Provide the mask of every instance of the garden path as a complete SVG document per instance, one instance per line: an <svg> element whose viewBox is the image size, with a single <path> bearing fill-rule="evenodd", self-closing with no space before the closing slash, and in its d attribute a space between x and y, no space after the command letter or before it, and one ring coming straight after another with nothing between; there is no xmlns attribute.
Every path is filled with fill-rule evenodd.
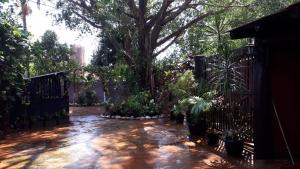
<svg viewBox="0 0 300 169"><path fill-rule="evenodd" d="M97 115L71 116L71 123L67 125L41 130L16 133L10 135L4 140L0 141L0 169L21 168L57 169L61 168L80 169L98 168L105 169L150 169L154 168L173 169L188 169L197 168L202 169L225 168L249 168L249 165L243 164L236 160L221 155L212 148L208 148L203 140L193 139L189 139L187 130L185 126L175 124L166 120L128 120L106 119L101 118Z"/></svg>

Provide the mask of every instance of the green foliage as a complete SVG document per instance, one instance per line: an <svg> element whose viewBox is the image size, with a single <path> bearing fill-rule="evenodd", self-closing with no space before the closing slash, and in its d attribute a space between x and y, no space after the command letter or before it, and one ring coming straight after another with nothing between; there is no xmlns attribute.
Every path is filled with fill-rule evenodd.
<svg viewBox="0 0 300 169"><path fill-rule="evenodd" d="M104 90L106 93L106 95L111 84L111 77L112 79L111 72L112 71L111 67L104 66L102 67L95 66L94 64L90 64L86 66L85 66L83 70L86 73L81 73L84 74L88 74L86 77L82 76L81 79L81 83L82 81L85 86L85 89L90 89L94 88L97 82L101 81L101 82L103 85Z"/></svg>
<svg viewBox="0 0 300 169"><path fill-rule="evenodd" d="M189 98L188 98L186 102L189 104L189 108L187 114L187 121L191 124L195 124L202 120L204 120L205 114L203 113L208 112L210 112L213 106L213 102L212 100L203 98L203 97L194 96Z"/></svg>
<svg viewBox="0 0 300 169"><path fill-rule="evenodd" d="M129 91L134 94L140 91L139 90L139 89L137 80L134 73L126 64L121 63L115 65L114 69L112 69L111 74L111 79L113 83L115 86L122 85L123 85L129 88Z"/></svg>
<svg viewBox="0 0 300 169"><path fill-rule="evenodd" d="M103 33L102 33L98 36L101 38L100 41L99 45L96 51L92 56L92 62L91 60L92 65L99 67L110 66L112 66L116 64L117 63L117 59L121 58L120 55L117 50L113 45L109 39L108 36Z"/></svg>
<svg viewBox="0 0 300 169"><path fill-rule="evenodd" d="M7 112L11 109L14 103L18 100L20 100L20 96L23 91L24 81L22 77L25 71L24 68L24 62L26 53L29 51L27 36L20 30L18 25L6 18L7 17L1 13L0 18L0 121L4 117Z"/></svg>
<svg viewBox="0 0 300 169"><path fill-rule="evenodd" d="M182 107L178 105L174 105L172 111L172 113L176 116L180 115L180 114L184 115L185 113L183 109L182 111Z"/></svg>
<svg viewBox="0 0 300 169"><path fill-rule="evenodd" d="M67 71L78 67L78 66L74 60L70 58L72 53L70 47L66 44L61 44L58 42L58 38L55 32L47 30L44 34L41 39L41 41L36 41L32 46L32 60L33 64L31 66L31 74L34 75L48 74L49 73L63 71Z"/></svg>
<svg viewBox="0 0 300 169"><path fill-rule="evenodd" d="M215 90L217 90L222 96L226 96L231 92L239 91L243 91L246 87L243 77L239 70L242 68L239 62L234 59L235 54L234 51L231 51L231 47L229 47L228 42L225 46L225 43L221 48L221 52L218 58L218 62L213 64L212 65L211 73L212 77L209 82L210 84L214 85Z"/></svg>
<svg viewBox="0 0 300 169"><path fill-rule="evenodd" d="M132 116L134 117L153 116L158 114L158 110L156 104L154 100L151 96L149 92L150 91L144 91L140 92L136 93L138 94L131 95L125 100L121 103L112 103L108 101L104 104L106 108L107 113L111 115L127 116L128 117Z"/></svg>
<svg viewBox="0 0 300 169"><path fill-rule="evenodd" d="M114 110L113 111L114 105L115 104L111 102L110 99L106 100L105 102L101 103L101 106L104 106L106 113L107 114L112 115Z"/></svg>
<svg viewBox="0 0 300 169"><path fill-rule="evenodd" d="M160 112L165 113L169 113L173 108L173 113L175 110L175 114L181 111L176 111L177 109L176 105L174 108L174 104L177 103L177 102L179 98L173 93L182 93L182 90L176 90L178 89L176 85L176 83L179 79L187 70L191 70L193 61L192 62L191 58L185 57L176 56L172 55L172 56L161 59L156 61L155 66L155 76L156 84L157 88L156 95L159 111ZM194 85L196 86L196 82ZM193 77L190 78L193 79ZM184 87L181 88L184 89Z"/></svg>
<svg viewBox="0 0 300 169"><path fill-rule="evenodd" d="M233 7L226 11L220 14L210 16L204 19L203 22L195 24L194 26L187 30L187 34L178 40L178 43L182 54L197 55L201 54L207 56L214 55L220 52L220 47L224 44L228 43L229 35L228 31L232 29L242 25L250 22L263 16L271 14L297 1L295 0L241 0L236 7ZM243 40L235 40L230 47L233 49L241 47L247 44L249 40L245 39ZM212 4L211 6L206 7L203 9L208 11L214 8ZM213 0L210 2L215 5L216 1ZM192 14L197 16L197 13ZM226 0L222 2L226 3Z"/></svg>
<svg viewBox="0 0 300 169"><path fill-rule="evenodd" d="M74 72L73 75L69 78L71 78L72 81L72 76L73 76L73 82L76 84L81 84L82 88L78 97L77 103L80 105L92 106L92 105L96 104L98 99L95 91L94 90L99 79L96 76L93 71L93 67L89 65L80 70L83 72Z"/></svg>
<svg viewBox="0 0 300 169"><path fill-rule="evenodd" d="M97 101L97 96L95 91L87 90L85 95L86 99L86 104L87 106L91 106L95 104Z"/></svg>
<svg viewBox="0 0 300 169"><path fill-rule="evenodd" d="M193 73L191 70L188 70L183 73L184 74L179 74L178 77L177 81L174 83L169 84L169 89L172 93L175 96L180 100L186 98L190 96L194 90L196 88L197 84L195 81Z"/></svg>
<svg viewBox="0 0 300 169"><path fill-rule="evenodd" d="M83 92L79 93L79 94L77 102L80 106L84 106L85 104L85 96Z"/></svg>
<svg viewBox="0 0 300 169"><path fill-rule="evenodd" d="M178 76L187 70L189 70L192 68L191 63L193 63L193 61L192 59L187 57L177 56L172 55L167 57L166 57L156 61L154 66L155 70L155 75L156 83L157 87L161 89L166 90L168 89L168 85L172 83L176 83L174 82L180 77Z"/></svg>
<svg viewBox="0 0 300 169"><path fill-rule="evenodd" d="M297 0L254 0L254 2L252 6L253 9L260 9L256 11L261 13L258 14L261 14L263 16L271 14L292 4L293 3L297 2Z"/></svg>
<svg viewBox="0 0 300 169"><path fill-rule="evenodd" d="M212 100L203 98L203 97L194 96L190 96L190 97L180 100L179 100L177 105L174 105L174 109L172 110L176 113L174 114L179 114L179 113L183 114L187 113L193 117L191 118L196 118L200 116L203 113L208 111L212 108L213 104L212 105ZM211 93L207 93L206 95L211 95Z"/></svg>
<svg viewBox="0 0 300 169"><path fill-rule="evenodd" d="M194 104L191 110L191 114L193 115L197 115L208 111L212 108L212 104L213 105L211 100L207 100L203 98L199 97L194 97L189 99L193 99L190 101L193 105Z"/></svg>
<svg viewBox="0 0 300 169"><path fill-rule="evenodd" d="M178 100L178 104L174 105L173 111L175 115L180 114L181 114L185 115L186 113L189 109L192 104L193 106L193 100L189 98L183 98L185 99Z"/></svg>
<svg viewBox="0 0 300 169"><path fill-rule="evenodd" d="M77 103L81 106L92 106L96 104L97 102L97 96L95 91L88 89L83 92L80 92L79 96L78 97Z"/></svg>
<svg viewBox="0 0 300 169"><path fill-rule="evenodd" d="M150 93L147 91L143 91L145 92L139 92L138 94L129 96L126 103L125 104L125 108L129 113L133 113L134 116L153 116L157 114L156 105L154 101L154 99L152 99Z"/></svg>
<svg viewBox="0 0 300 169"><path fill-rule="evenodd" d="M185 35L186 30L197 23L202 24L205 18L215 13L219 13L222 9L226 10L231 1L229 0L220 1L214 0L210 2L199 3L197 0L187 1L182 0L165 2L161 0L157 1L131 1L129 2L120 0L108 1L100 1L88 3L78 3L75 1L67 1L59 0L56 7L62 11L56 14L58 22L64 22L69 28L78 28L81 30L88 30L92 27L96 29L101 29L103 35L99 35L104 39L108 39L111 43L104 43L107 48L101 48L99 63L102 64L108 60L107 58L113 58L116 56L110 56L113 51L109 45L112 44L113 48L119 52L124 61L134 73L135 78L140 88L144 90L150 90L153 95L157 83L153 83L153 66L156 58L176 41L181 35Z"/></svg>
<svg viewBox="0 0 300 169"><path fill-rule="evenodd" d="M115 65L105 66L98 66L94 64L88 65L85 69L90 73L94 75L94 78L98 78L103 84L106 91L106 92L110 92L108 90L112 85L115 89L121 86L126 86L132 94L139 92L139 88L137 83L137 79L136 79L133 71L129 68L127 64L124 64L121 60L119 63L118 61Z"/></svg>

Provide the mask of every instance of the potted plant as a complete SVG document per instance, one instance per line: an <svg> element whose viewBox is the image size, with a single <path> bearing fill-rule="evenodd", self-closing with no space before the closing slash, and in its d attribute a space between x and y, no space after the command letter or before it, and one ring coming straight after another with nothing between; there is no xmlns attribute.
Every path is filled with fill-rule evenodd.
<svg viewBox="0 0 300 169"><path fill-rule="evenodd" d="M225 131L224 130L224 135L225 149L228 155L236 157L241 157L243 152L244 144L244 140L239 137L240 135L238 131L236 130L231 130L233 129Z"/></svg>
<svg viewBox="0 0 300 169"><path fill-rule="evenodd" d="M187 98L191 96L197 84L194 78L193 71L189 70L188 70L183 73L178 74L175 79L177 79L176 80L168 85L168 90L170 91L170 95L169 101L170 99L172 103L173 101L176 103L177 103L175 107L174 105L173 112L174 117L175 115L175 120L181 123L183 123L183 121L185 114L187 110L187 106L186 102Z"/></svg>
<svg viewBox="0 0 300 169"><path fill-rule="evenodd" d="M207 142L209 146L215 146L219 144L219 139L221 134L220 131L219 131L214 128L209 128L207 131Z"/></svg>
<svg viewBox="0 0 300 169"><path fill-rule="evenodd" d="M182 111L182 107L179 105L174 105L173 112L173 113L175 117L176 123L179 124L183 124L184 120L184 115Z"/></svg>
<svg viewBox="0 0 300 169"><path fill-rule="evenodd" d="M170 112L170 120L172 121L176 120L174 109L173 108Z"/></svg>
<svg viewBox="0 0 300 169"><path fill-rule="evenodd" d="M220 136L223 134L218 130L216 128L216 123L213 123L209 129L207 131L207 142L209 146L215 146L219 144ZM221 110L219 98L212 100L212 107L209 112L210 113L215 114L219 114L220 109Z"/></svg>
<svg viewBox="0 0 300 169"><path fill-rule="evenodd" d="M173 109L172 111L176 121L178 124L182 124L183 123L185 114L188 115L191 109L191 106L194 104L195 100L194 102L194 97L190 97L192 98L186 98L179 100L177 104L173 106L175 107Z"/></svg>
<svg viewBox="0 0 300 169"><path fill-rule="evenodd" d="M207 128L207 125L205 113L209 111L210 110L212 106L212 102L201 97L193 97L189 99L189 103L193 106L189 106L189 107L193 107L187 113L187 122L190 133L193 136L204 136L206 132Z"/></svg>

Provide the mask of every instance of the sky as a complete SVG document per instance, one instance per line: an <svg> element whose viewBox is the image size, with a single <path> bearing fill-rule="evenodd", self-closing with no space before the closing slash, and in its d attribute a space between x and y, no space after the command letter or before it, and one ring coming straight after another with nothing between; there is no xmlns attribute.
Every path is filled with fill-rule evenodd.
<svg viewBox="0 0 300 169"><path fill-rule="evenodd" d="M32 13L27 17L27 21L28 31L32 33L33 35L32 39L30 40L34 41L40 38L46 30L50 30L54 31L58 35L58 39L60 43L67 43L68 45L75 44L83 46L85 49L85 57L84 59L86 64L90 63L91 59L91 56L97 47L99 41L95 34L93 35L89 34L81 35L80 37L80 32L78 31L74 31L69 29L63 24L58 25L50 15L47 15L47 11L51 12L52 11L56 9L52 8L55 5L47 1L43 1L44 4L41 4L40 9L38 9L37 4L33 1L29 1L29 4L32 10Z"/></svg>
<svg viewBox="0 0 300 169"><path fill-rule="evenodd" d="M89 64L92 58L91 56L96 50L98 45L99 39L96 32L92 35L91 33L83 34L78 30L77 31L68 29L64 24L57 24L52 16L47 13L55 13L55 1L42 1L39 9L36 3L36 0L28 0L30 8L31 8L32 12L27 18L27 25L28 31L34 36L31 38L31 42L34 42L42 36L46 30L51 30L55 32L58 36L58 41L61 43L66 43L70 45L74 44L83 46L85 49L85 65ZM165 57L170 55L175 49L174 44L165 51L160 54L156 59L162 59ZM20 19L20 23L22 23L20 17L17 17ZM161 46L163 47L167 44L167 43Z"/></svg>

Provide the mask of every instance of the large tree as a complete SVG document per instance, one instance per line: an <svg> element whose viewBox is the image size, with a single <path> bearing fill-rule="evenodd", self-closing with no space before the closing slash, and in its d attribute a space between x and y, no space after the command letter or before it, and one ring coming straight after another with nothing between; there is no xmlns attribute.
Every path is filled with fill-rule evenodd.
<svg viewBox="0 0 300 169"><path fill-rule="evenodd" d="M115 48L122 52L126 62L135 72L141 88L154 90L153 69L153 62L155 58L174 43L185 31L196 23L198 23L208 16L221 13L234 5L240 4L234 0L159 0L155 1L151 0L111 0L107 1L87 0L70 0L66 1L60 0L56 6L62 10L58 15L58 21L65 21L66 25L72 28L78 27L87 29L91 26L104 32L109 38Z"/></svg>

